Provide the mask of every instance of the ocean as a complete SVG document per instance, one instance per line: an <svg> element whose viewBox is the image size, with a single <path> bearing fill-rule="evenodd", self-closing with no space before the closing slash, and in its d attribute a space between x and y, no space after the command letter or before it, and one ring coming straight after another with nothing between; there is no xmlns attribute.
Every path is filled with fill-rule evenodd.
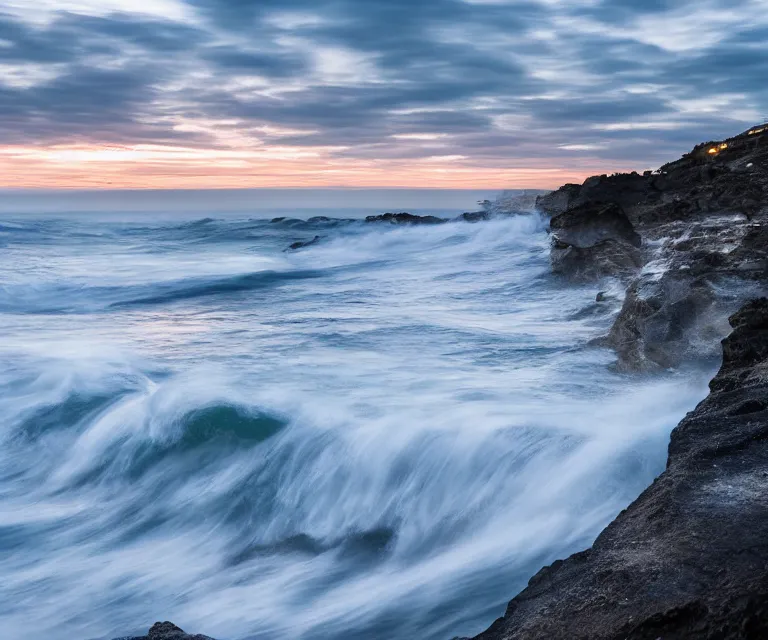
<svg viewBox="0 0 768 640"><path fill-rule="evenodd" d="M607 330L620 302L596 303L597 285L570 285L550 275L546 221L530 211L483 222L408 227L351 220L305 220L320 212L301 209L258 213L3 213L0 219L0 634L5 640L90 640L144 633L155 620L171 620L185 629L225 640L324 639L441 640L477 633L489 625L542 565L588 546L603 527L664 469L669 432L706 394L714 363L692 370L629 376L613 371L611 352L588 344ZM317 244L287 252L290 244L319 237ZM335 218L360 218L361 210L335 211Z"/></svg>

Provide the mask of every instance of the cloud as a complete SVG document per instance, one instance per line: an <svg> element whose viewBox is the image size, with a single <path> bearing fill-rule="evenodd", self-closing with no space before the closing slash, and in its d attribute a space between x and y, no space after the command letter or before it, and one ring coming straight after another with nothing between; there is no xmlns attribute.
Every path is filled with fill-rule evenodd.
<svg viewBox="0 0 768 640"><path fill-rule="evenodd" d="M734 133L759 118L768 98L763 80L768 75L768 3L764 0L636 0L588 0L565 3L530 0L187 0L185 8L165 17L130 11L107 13L99 9L55 13L43 23L21 12L0 16L0 134L5 145L168 143L203 148L259 148L277 144L302 149L320 149L330 159L424 159L446 156L471 166L501 167L548 160L552 166L575 167L586 160L609 167L629 162L652 167L703 139Z"/></svg>

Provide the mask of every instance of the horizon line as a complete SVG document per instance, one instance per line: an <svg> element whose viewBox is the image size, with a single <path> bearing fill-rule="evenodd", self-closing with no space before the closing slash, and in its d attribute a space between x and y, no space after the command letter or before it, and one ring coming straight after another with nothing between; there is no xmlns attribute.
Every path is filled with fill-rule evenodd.
<svg viewBox="0 0 768 640"><path fill-rule="evenodd" d="M454 191L461 192L484 191L552 191L553 187L516 187L506 186L474 187L420 187L398 186L307 186L253 187L202 187L198 188L184 187L166 187L162 188L152 187L95 187L91 188L75 187L24 187L4 186L0 185L0 194L5 192L14 193L39 193L43 192L54 193L60 192L69 193L98 193L131 192L142 193L153 192L157 193L178 192L215 192L226 191L233 192L256 191L332 191L336 190L353 191L368 191L372 190L389 191L405 190L410 191Z"/></svg>

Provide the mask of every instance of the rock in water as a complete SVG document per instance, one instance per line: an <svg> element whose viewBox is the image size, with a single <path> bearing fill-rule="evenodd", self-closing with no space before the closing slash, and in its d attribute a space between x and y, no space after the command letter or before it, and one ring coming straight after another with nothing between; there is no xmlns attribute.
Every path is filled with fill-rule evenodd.
<svg viewBox="0 0 768 640"><path fill-rule="evenodd" d="M321 237L316 235L312 240L306 241L298 241L293 243L287 248L283 251L292 251L307 247L318 243L321 239Z"/></svg>
<svg viewBox="0 0 768 640"><path fill-rule="evenodd" d="M475 640L680 640L755 640L768 638L768 298L749 301L729 319L734 331L723 341L723 365L710 385L711 394L673 430L666 471L599 536L592 548L541 570L509 605L506 614Z"/></svg>
<svg viewBox="0 0 768 640"><path fill-rule="evenodd" d="M119 638L114 640L215 640L202 634L192 635L188 634L171 622L166 621L164 622L158 622L153 625L146 636L127 638Z"/></svg>
<svg viewBox="0 0 768 640"><path fill-rule="evenodd" d="M391 224L418 225L424 225L441 224L447 222L445 219L434 216L421 216L412 214L405 212L400 213L386 213L381 215L367 216L365 220L366 223L378 223L385 222Z"/></svg>
<svg viewBox="0 0 768 640"><path fill-rule="evenodd" d="M467 212L460 214L457 218L457 220L473 223L481 222L486 221L492 218L492 214L488 211L484 210L483 211L471 212Z"/></svg>

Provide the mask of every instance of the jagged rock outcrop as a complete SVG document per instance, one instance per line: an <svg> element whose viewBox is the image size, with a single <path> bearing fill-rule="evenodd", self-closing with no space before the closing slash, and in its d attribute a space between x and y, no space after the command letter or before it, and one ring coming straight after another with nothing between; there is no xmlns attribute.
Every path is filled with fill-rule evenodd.
<svg viewBox="0 0 768 640"><path fill-rule="evenodd" d="M749 302L729 319L734 331L722 342L723 366L710 384L711 394L672 432L667 470L599 536L592 548L541 570L509 605L506 614L475 640L750 640L768 638L768 298Z"/></svg>
<svg viewBox="0 0 768 640"><path fill-rule="evenodd" d="M215 640L207 636L198 634L194 635L188 634L171 622L166 621L164 622L158 622L153 625L146 636L119 638L114 640Z"/></svg>
<svg viewBox="0 0 768 640"><path fill-rule="evenodd" d="M574 281L593 281L607 277L620 278L629 284L625 303L604 343L616 349L619 369L630 371L675 366L692 353L710 354L727 330L726 317L757 290L748 284L762 281L768 271L768 129L747 132L726 141L701 144L680 159L652 172L594 176L580 185L569 184L537 200L537 207L553 216L551 258L553 271Z"/></svg>
<svg viewBox="0 0 768 640"><path fill-rule="evenodd" d="M641 238L618 204L585 203L571 208L551 219L550 224L553 238L551 253L552 270L573 280L593 280L601 277L630 275L642 267Z"/></svg>

